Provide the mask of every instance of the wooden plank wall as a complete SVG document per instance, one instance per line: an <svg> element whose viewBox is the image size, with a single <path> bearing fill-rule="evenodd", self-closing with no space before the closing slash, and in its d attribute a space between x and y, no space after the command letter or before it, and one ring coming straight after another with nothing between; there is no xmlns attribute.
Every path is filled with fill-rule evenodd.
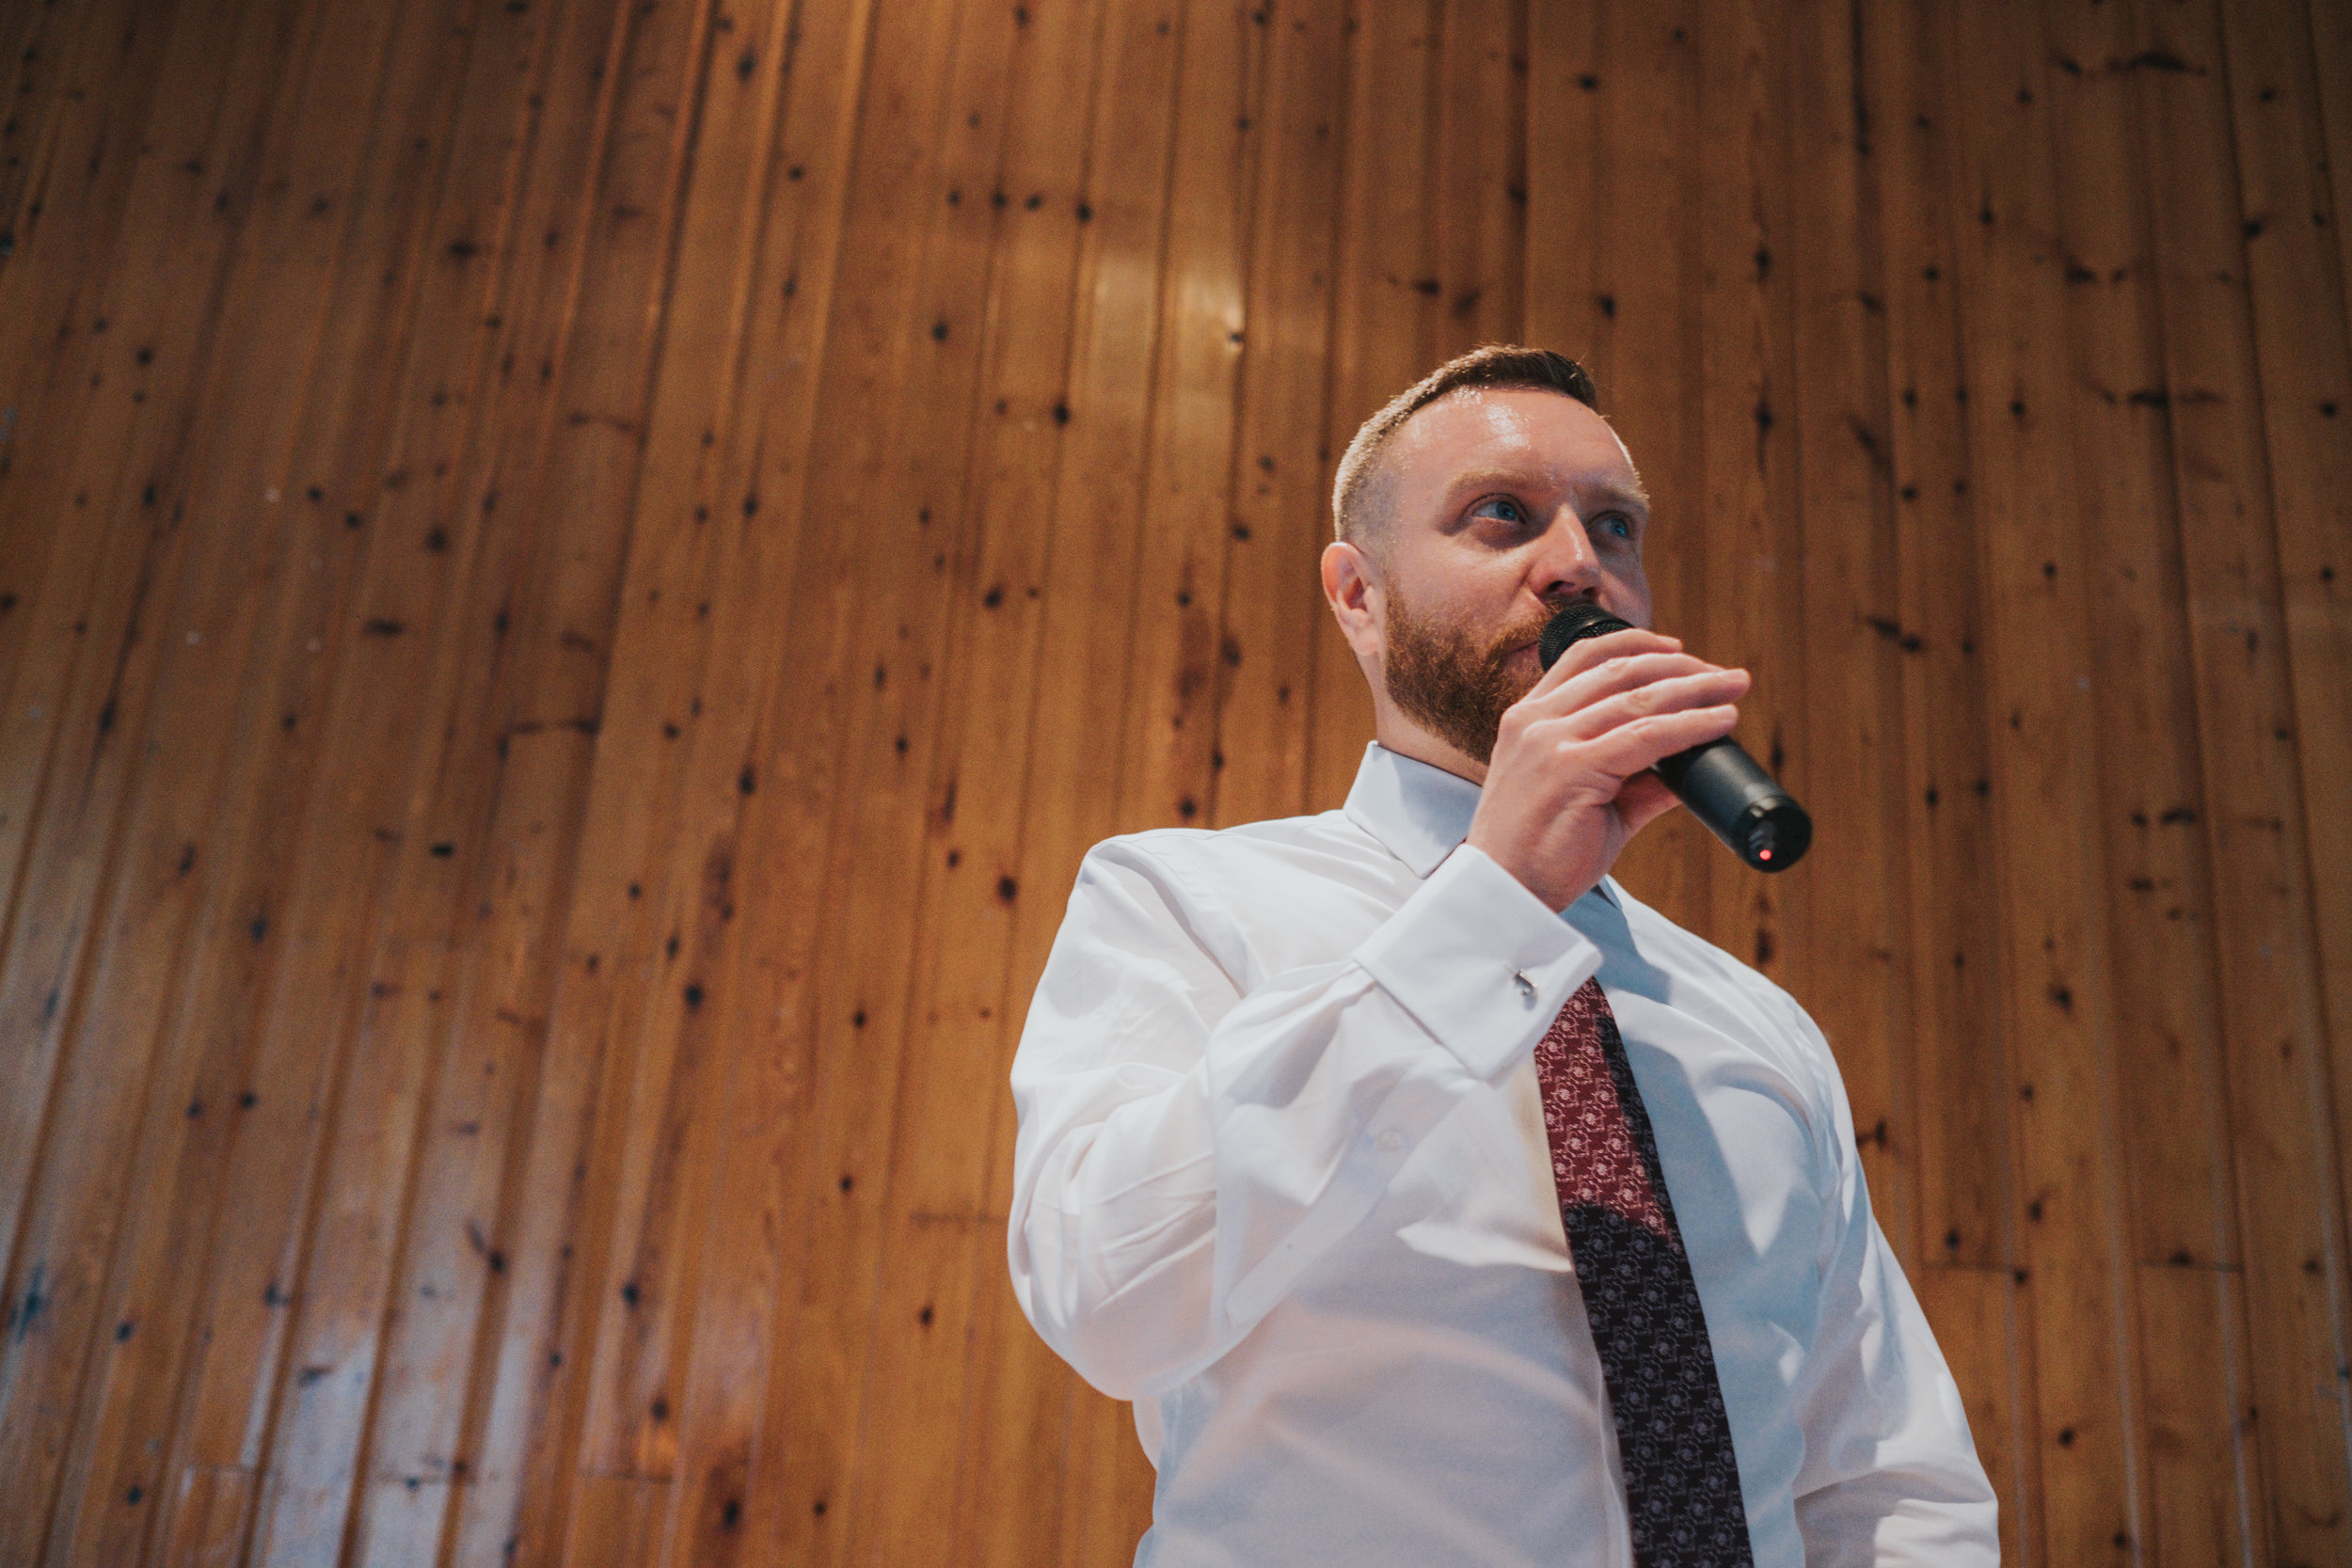
<svg viewBox="0 0 2352 1568"><path fill-rule="evenodd" d="M1337 803L1366 737L1368 705L1312 583L1331 459L1363 414L1442 356L1525 338L1583 355L1658 496L1661 621L1759 674L1744 732L1818 811L1820 847L1788 878L1749 877L1684 822L1647 834L1622 871L1635 889L1797 990L1844 1061L1878 1205L1957 1370L2018 1563L2352 1562L2352 8L2334 0L9 0L0 40L0 1564L1113 1564L1147 1519L1149 1478L1126 1418L1041 1352L1005 1284L1009 1052L1080 852L1117 830L1244 820Z"/></svg>

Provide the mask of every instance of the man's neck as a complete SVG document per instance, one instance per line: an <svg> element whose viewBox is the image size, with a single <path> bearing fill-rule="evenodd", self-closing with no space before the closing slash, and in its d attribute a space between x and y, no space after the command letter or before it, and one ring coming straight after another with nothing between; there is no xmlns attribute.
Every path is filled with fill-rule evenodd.
<svg viewBox="0 0 2352 1568"><path fill-rule="evenodd" d="M1468 755L1383 702L1376 715L1375 738L1383 748L1467 780L1483 787L1488 766Z"/></svg>

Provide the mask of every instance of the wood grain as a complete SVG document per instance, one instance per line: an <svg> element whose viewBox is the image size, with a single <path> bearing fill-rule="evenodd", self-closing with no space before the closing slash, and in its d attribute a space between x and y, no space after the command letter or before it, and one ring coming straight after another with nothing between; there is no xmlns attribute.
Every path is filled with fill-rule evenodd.
<svg viewBox="0 0 2352 1568"><path fill-rule="evenodd" d="M1875 1207L1943 1339L2021 1564L2338 1561L2352 1504L2344 1308L2352 1205L2352 794L2351 21L2330 0L94 0L0 13L0 1561L51 1564L1123 1563L1149 1522L1152 1478L1127 1409L1079 1384L1024 1324L1003 1269L1014 1119L1005 1072L1082 852L1114 832L1234 823L1339 804L1372 729L1369 697L1315 591L1332 464L1362 418L1452 351L1522 337L1583 357L1656 501L1649 562L1661 625L1757 674L1741 729L1816 811L1820 847L1788 878L1743 873L1687 817L1661 821L1618 868L1632 891L1792 990L1840 1055Z"/></svg>

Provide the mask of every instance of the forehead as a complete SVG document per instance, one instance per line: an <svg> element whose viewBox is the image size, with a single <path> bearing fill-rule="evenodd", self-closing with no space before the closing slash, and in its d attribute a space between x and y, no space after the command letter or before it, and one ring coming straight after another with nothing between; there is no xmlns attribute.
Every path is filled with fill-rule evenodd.
<svg viewBox="0 0 2352 1568"><path fill-rule="evenodd" d="M1458 476L1476 471L1509 470L1562 487L1603 482L1629 489L1639 485L1630 455L1609 423L1586 404L1558 392L1520 388L1501 389L1460 388L1416 412L1396 433L1392 452L1395 475L1406 492L1443 491Z"/></svg>

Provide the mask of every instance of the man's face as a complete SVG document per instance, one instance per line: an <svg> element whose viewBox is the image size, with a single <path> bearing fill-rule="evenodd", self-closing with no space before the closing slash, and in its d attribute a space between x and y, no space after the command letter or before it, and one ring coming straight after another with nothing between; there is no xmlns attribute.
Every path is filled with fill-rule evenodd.
<svg viewBox="0 0 2352 1568"><path fill-rule="evenodd" d="M1606 421L1581 402L1549 391L1471 389L1455 392L1421 410L1396 433L1384 455L1387 527L1371 547L1380 561L1372 610L1380 628L1380 676L1390 698L1406 713L1478 764L1488 761L1502 712L1529 691L1542 673L1535 641L1551 615L1571 599L1589 598L1635 626L1649 626L1652 607L1640 555L1648 522L1647 499L1627 451Z"/></svg>

